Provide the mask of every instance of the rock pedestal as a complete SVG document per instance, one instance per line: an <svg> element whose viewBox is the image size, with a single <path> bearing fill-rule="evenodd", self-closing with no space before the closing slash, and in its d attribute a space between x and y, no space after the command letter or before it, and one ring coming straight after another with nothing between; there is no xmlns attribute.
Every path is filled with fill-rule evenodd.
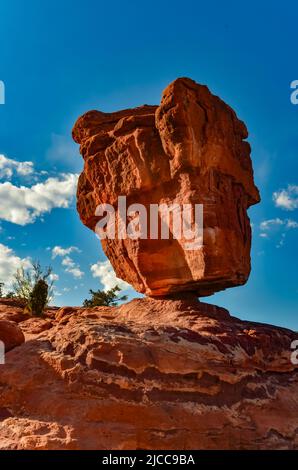
<svg viewBox="0 0 298 470"><path fill-rule="evenodd" d="M26 336L26 342L6 354L6 364L0 367L0 449L6 449L252 449L298 449L298 373L291 361L291 343L298 335L289 330L262 324L247 322L230 316L225 309L211 305L185 300L159 300L146 298L134 300L120 307L99 307L91 309L69 307L47 312L45 319L31 318L19 323Z"/></svg>

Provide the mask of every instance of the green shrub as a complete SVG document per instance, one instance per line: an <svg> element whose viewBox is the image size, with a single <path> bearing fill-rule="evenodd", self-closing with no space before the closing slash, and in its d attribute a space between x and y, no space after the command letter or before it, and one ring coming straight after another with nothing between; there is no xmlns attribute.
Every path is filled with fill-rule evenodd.
<svg viewBox="0 0 298 470"><path fill-rule="evenodd" d="M24 301L27 305L29 303L31 295L35 286L39 280L43 280L48 284L48 289L47 304L51 300L53 288L53 281L50 281L52 272L52 268L48 267L43 270L38 260L32 264L32 267L26 270L22 267L18 269L14 276L14 282L12 288L12 292L14 297Z"/></svg>
<svg viewBox="0 0 298 470"><path fill-rule="evenodd" d="M91 299L86 299L83 303L83 307L109 306L116 306L118 302L128 300L126 295L119 297L118 294L121 290L117 284L115 287L105 292L100 290L96 291L90 290L89 291L91 295Z"/></svg>
<svg viewBox="0 0 298 470"><path fill-rule="evenodd" d="M51 299L53 292L53 281L51 278L52 268L48 267L43 270L39 261L32 263L32 267L26 270L22 267L18 269L14 276L14 280L11 291L6 294L7 297L16 299L25 307L24 312L34 315L40 316Z"/></svg>
<svg viewBox="0 0 298 470"><path fill-rule="evenodd" d="M47 305L48 296L48 292L49 288L47 282L43 279L39 279L34 286L32 291L30 294L30 298L28 303L26 307L32 315L37 316L42 316L45 309Z"/></svg>

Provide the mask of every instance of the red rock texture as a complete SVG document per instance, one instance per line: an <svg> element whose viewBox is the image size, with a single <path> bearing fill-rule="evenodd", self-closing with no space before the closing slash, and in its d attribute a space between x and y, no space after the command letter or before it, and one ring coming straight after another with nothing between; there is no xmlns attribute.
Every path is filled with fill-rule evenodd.
<svg viewBox="0 0 298 470"><path fill-rule="evenodd" d="M0 341L4 346L6 352L23 343L25 339L22 331L15 322L6 320L0 320Z"/></svg>
<svg viewBox="0 0 298 470"><path fill-rule="evenodd" d="M254 184L247 129L232 109L219 98L211 94L208 88L186 78L179 78L168 86L163 94L160 106L144 106L112 113L91 111L79 118L73 129L74 140L80 144L80 150L85 162L78 186L77 205L82 222L93 230L98 219L95 215L96 206L107 202L117 208L118 196L127 196L127 206L133 203L142 203L149 210L149 204L191 204L193 209L195 204L204 204L204 245L199 249L185 250L186 240L123 239L103 240L102 245L115 270L118 277L128 282L138 291L151 296L162 296L184 291L193 291L199 296L209 295L225 288L245 284L250 272L251 229L246 209L260 201L258 190Z"/></svg>
<svg viewBox="0 0 298 470"><path fill-rule="evenodd" d="M225 309L191 300L161 300L148 298L136 300L116 308L100 307L91 309L67 307L48 311L44 319L28 319L18 324L25 332L26 342L6 354L6 364L0 367L0 448L5 449L282 449L298 449L298 374L290 359L292 342L298 335L289 330L268 325L243 321L230 316Z"/></svg>

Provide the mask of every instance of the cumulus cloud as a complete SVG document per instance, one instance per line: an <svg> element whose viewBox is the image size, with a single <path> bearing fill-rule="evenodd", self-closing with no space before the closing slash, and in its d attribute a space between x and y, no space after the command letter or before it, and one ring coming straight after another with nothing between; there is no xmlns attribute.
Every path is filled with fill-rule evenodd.
<svg viewBox="0 0 298 470"><path fill-rule="evenodd" d="M13 276L17 270L22 266L26 269L31 267L31 261L29 257L23 259L17 256L13 250L7 246L0 243L0 282L4 282L7 288L11 287L12 282L13 280Z"/></svg>
<svg viewBox="0 0 298 470"><path fill-rule="evenodd" d="M298 186L296 185L288 185L287 189L283 189L275 192L273 194L273 200L275 204L275 206L283 209L291 211L298 208Z"/></svg>
<svg viewBox="0 0 298 470"><path fill-rule="evenodd" d="M83 277L84 276L84 272L82 272L78 264L73 261L73 259L68 256L67 256L62 260L62 264L65 268L65 272L72 274L74 278L79 279Z"/></svg>
<svg viewBox="0 0 298 470"><path fill-rule="evenodd" d="M14 174L20 176L26 176L34 174L34 166L33 162L29 161L21 162L8 158L4 155L0 153L0 179L11 179Z"/></svg>
<svg viewBox="0 0 298 470"><path fill-rule="evenodd" d="M62 258L61 264L66 269L64 269L67 273L71 274L74 278L79 279L83 277L85 272L81 271L80 266L76 263L74 261L69 255L70 253L75 252L80 253L81 251L76 246L72 246L64 248L60 246L56 246L52 248L52 259L54 259L58 256Z"/></svg>
<svg viewBox="0 0 298 470"><path fill-rule="evenodd" d="M73 267L74 265L74 261L68 256L66 256L62 261L62 265L68 267Z"/></svg>
<svg viewBox="0 0 298 470"><path fill-rule="evenodd" d="M99 279L104 288L104 290L108 290L112 288L117 284L123 291L131 287L129 284L116 277L114 270L109 260L101 262L100 261L95 264L91 265L91 272L94 277Z"/></svg>
<svg viewBox="0 0 298 470"><path fill-rule="evenodd" d="M62 174L58 177L51 177L42 182L29 187L23 186L16 186L7 181L0 184L0 200L5 201L5 204L1 204L0 209L0 219L14 223L23 226L34 222L37 217L50 212L55 208L68 208L72 201L76 190L78 175L69 173L67 174Z"/></svg>
<svg viewBox="0 0 298 470"><path fill-rule="evenodd" d="M73 266L75 267L69 267L65 269L65 272L70 273L73 277L77 279L81 279L84 275L84 272L80 270L81 269L77 266Z"/></svg>
<svg viewBox="0 0 298 470"><path fill-rule="evenodd" d="M75 246L71 246L66 248L64 248L60 246L56 246L52 248L52 258L54 259L58 256L59 256L63 257L68 255L73 252L80 252L79 248ZM48 248L50 249L49 246Z"/></svg>

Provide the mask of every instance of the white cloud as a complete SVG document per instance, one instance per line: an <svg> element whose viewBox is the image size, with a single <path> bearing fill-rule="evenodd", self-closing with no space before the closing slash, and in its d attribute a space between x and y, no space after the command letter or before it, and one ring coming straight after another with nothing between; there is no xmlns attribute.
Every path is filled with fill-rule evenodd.
<svg viewBox="0 0 298 470"><path fill-rule="evenodd" d="M269 219L261 222L260 225L261 232L260 237L269 239L269 234L274 233L281 233L279 242L276 244L276 248L280 248L284 245L286 236L286 231L292 229L298 228L298 224L295 220L291 219L284 219L277 218L273 219Z"/></svg>
<svg viewBox="0 0 298 470"><path fill-rule="evenodd" d="M60 291L54 290L53 295L54 298L60 296L62 296L62 293L58 292ZM52 302L51 303L52 305Z"/></svg>
<svg viewBox="0 0 298 470"><path fill-rule="evenodd" d="M74 278L80 279L81 278L84 276L84 272L82 272L78 264L76 264L73 260L73 259L68 256L66 256L62 261L62 265L65 266L65 272L72 274Z"/></svg>
<svg viewBox="0 0 298 470"><path fill-rule="evenodd" d="M53 281L54 282L59 280L59 275L55 274L56 273L51 273L49 277L50 281Z"/></svg>
<svg viewBox="0 0 298 470"><path fill-rule="evenodd" d="M71 267L75 266L75 264L73 260L68 256L66 256L62 261L62 265L67 267Z"/></svg>
<svg viewBox="0 0 298 470"><path fill-rule="evenodd" d="M260 229L264 231L272 229L273 227L280 226L284 225L284 221L279 218L274 218L276 219L269 219L261 222L260 225Z"/></svg>
<svg viewBox="0 0 298 470"><path fill-rule="evenodd" d="M34 174L34 164L30 161L20 162L6 157L2 154L0 154L0 179L5 179L3 178L9 179L15 174L19 176L26 176Z"/></svg>
<svg viewBox="0 0 298 470"><path fill-rule="evenodd" d="M287 219L286 223L286 227L289 228L298 228L298 223L296 221L289 219Z"/></svg>
<svg viewBox="0 0 298 470"><path fill-rule="evenodd" d="M276 245L276 248L281 248L284 244L286 235L287 234L283 233L282 232L281 237L279 241Z"/></svg>
<svg viewBox="0 0 298 470"><path fill-rule="evenodd" d="M274 219L270 219L263 221L260 223L260 227L261 231L266 232L278 227L283 227L288 229L297 228L298 228L298 224L295 220L291 219L284 219L276 218ZM268 234L261 233L260 236L265 236Z"/></svg>
<svg viewBox="0 0 298 470"><path fill-rule="evenodd" d="M84 274L83 270L82 272L78 265L77 265L73 267L67 267L64 271L70 274L75 278L77 279L81 279L84 275Z"/></svg>
<svg viewBox="0 0 298 470"><path fill-rule="evenodd" d="M31 263L30 258L23 258L18 257L12 249L0 243L0 282L4 282L6 288L10 288L13 280L13 276L19 267L23 266L26 269L31 267Z"/></svg>
<svg viewBox="0 0 298 470"><path fill-rule="evenodd" d="M128 283L116 277L114 270L109 260L101 262L100 261L95 264L91 265L91 271L94 278L98 277L105 290L108 290L112 288L117 284L123 291L131 287Z"/></svg>
<svg viewBox="0 0 298 470"><path fill-rule="evenodd" d="M273 200L276 206L286 210L290 210L290 211L298 208L298 186L296 185L288 185L287 189L283 189L273 193Z"/></svg>
<svg viewBox="0 0 298 470"><path fill-rule="evenodd" d="M0 219L14 223L23 226L34 222L37 217L49 212L55 208L68 208L76 191L78 175L69 173L70 174L62 174L58 177L53 177L49 178L42 183L38 183L30 187L22 186L18 187L7 181L0 184L0 200L5 201L5 204L1 204L0 209Z"/></svg>
<svg viewBox="0 0 298 470"><path fill-rule="evenodd" d="M81 270L79 265L69 256L68 255L73 252L78 252L80 254L81 250L75 246L71 246L66 248L64 248L60 246L55 246L52 250L52 259L54 259L58 256L62 257L63 258L61 263L65 268L65 272L71 274L74 278L79 279L83 277L85 272L81 271Z"/></svg>
<svg viewBox="0 0 298 470"><path fill-rule="evenodd" d="M75 247L77 246L72 246L65 248L64 248L60 246L55 246L52 250L52 259L54 259L58 256L64 257L64 256L68 255L73 252L80 252L79 248ZM46 249L48 250L52 249L49 247Z"/></svg>

